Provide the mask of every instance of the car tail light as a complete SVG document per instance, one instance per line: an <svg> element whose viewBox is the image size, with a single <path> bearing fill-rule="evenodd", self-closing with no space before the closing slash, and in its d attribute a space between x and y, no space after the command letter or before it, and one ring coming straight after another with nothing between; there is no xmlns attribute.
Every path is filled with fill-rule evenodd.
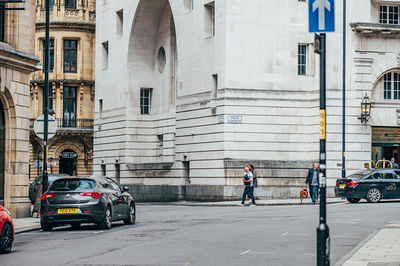
<svg viewBox="0 0 400 266"><path fill-rule="evenodd" d="M44 193L43 195L42 193L41 199L42 201L47 199L48 198L52 198L57 196L57 194Z"/></svg>
<svg viewBox="0 0 400 266"><path fill-rule="evenodd" d="M101 197L101 193L99 192L88 192L84 193L80 193L81 196L85 196L92 197L95 199L97 199Z"/></svg>
<svg viewBox="0 0 400 266"><path fill-rule="evenodd" d="M351 182L347 183L347 186L350 187L354 187L358 186L359 183L354 181L349 181Z"/></svg>

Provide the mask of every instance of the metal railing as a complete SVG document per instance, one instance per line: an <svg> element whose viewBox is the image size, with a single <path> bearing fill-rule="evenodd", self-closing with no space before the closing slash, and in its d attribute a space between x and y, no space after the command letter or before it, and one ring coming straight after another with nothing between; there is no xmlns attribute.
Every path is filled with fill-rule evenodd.
<svg viewBox="0 0 400 266"><path fill-rule="evenodd" d="M55 120L57 120L58 126L60 129L63 128L68 128L87 129L93 129L94 124L94 120L92 119L65 119L59 118Z"/></svg>
<svg viewBox="0 0 400 266"><path fill-rule="evenodd" d="M61 130L65 130L72 129L70 130L76 129L80 129L93 130L94 124L94 120L92 119L71 119L57 118L58 129ZM33 127L35 119L30 119L30 129L34 130L33 129Z"/></svg>

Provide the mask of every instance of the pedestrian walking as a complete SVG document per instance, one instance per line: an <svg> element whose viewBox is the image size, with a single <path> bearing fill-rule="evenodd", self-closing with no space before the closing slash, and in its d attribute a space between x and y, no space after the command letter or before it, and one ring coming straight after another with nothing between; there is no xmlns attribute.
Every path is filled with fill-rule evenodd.
<svg viewBox="0 0 400 266"><path fill-rule="evenodd" d="M253 191L254 191L253 182L253 176L251 172L248 167L246 167L244 168L245 174L243 179L244 185L244 189L242 199L241 206L244 206L244 203L246 199L246 194L248 197L248 198L252 200L252 204L251 202L250 206L256 206L256 202L254 198Z"/></svg>
<svg viewBox="0 0 400 266"><path fill-rule="evenodd" d="M395 158L391 158L391 162L393 170L394 169L399 169L399 165L395 162Z"/></svg>
<svg viewBox="0 0 400 266"><path fill-rule="evenodd" d="M319 184L319 168L320 164L317 162L313 164L313 167L308 170L308 174L305 182L304 187L306 187L308 183L309 189L309 194L311 194L312 204L315 204L316 201L318 196Z"/></svg>
<svg viewBox="0 0 400 266"><path fill-rule="evenodd" d="M255 199L255 188L257 188L258 184L257 176L256 171L253 164L248 164L247 167L249 169L253 176L253 195ZM250 197L249 204L250 205L252 204L252 200Z"/></svg>

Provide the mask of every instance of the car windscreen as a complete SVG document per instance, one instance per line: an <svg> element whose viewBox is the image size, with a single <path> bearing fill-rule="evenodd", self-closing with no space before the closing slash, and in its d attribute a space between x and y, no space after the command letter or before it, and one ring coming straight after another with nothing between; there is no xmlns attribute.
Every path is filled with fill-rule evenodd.
<svg viewBox="0 0 400 266"><path fill-rule="evenodd" d="M347 178L352 179L360 179L367 175L371 173L371 171L359 171L357 172L356 172L348 176Z"/></svg>
<svg viewBox="0 0 400 266"><path fill-rule="evenodd" d="M48 180L50 183L53 182L58 179L68 177L64 175L49 175L48 178Z"/></svg>
<svg viewBox="0 0 400 266"><path fill-rule="evenodd" d="M52 191L78 191L93 190L96 186L96 182L92 180L84 179L61 179L53 182L49 189Z"/></svg>

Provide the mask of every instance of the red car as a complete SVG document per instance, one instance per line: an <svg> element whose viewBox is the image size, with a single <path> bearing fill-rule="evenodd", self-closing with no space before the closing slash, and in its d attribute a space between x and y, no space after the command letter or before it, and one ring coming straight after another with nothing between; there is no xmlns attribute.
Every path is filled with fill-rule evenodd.
<svg viewBox="0 0 400 266"><path fill-rule="evenodd" d="M0 253L8 253L11 251L13 242L14 240L14 228L12 219L9 211L2 206L0 204Z"/></svg>

